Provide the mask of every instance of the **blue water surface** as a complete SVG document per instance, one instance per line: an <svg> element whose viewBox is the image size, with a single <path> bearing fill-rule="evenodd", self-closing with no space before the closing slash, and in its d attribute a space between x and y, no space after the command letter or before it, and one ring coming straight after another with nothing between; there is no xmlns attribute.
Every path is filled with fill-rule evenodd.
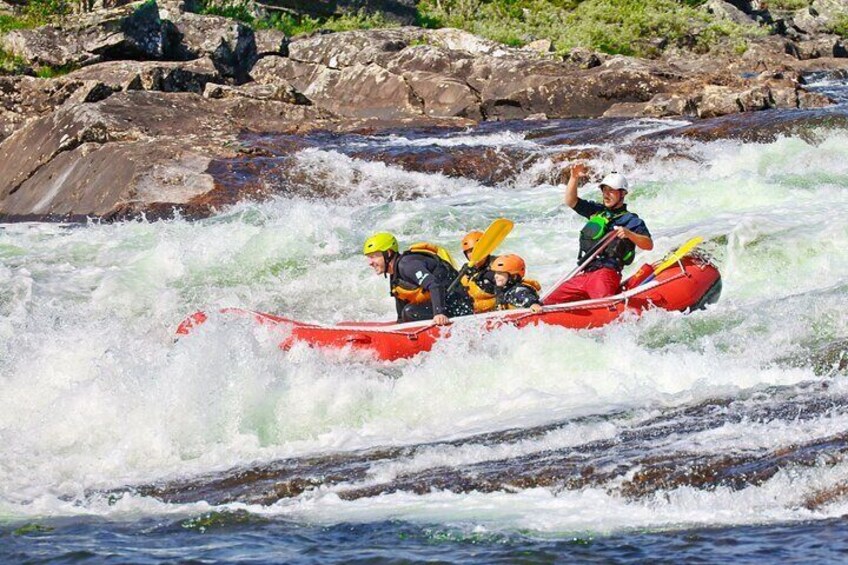
<svg viewBox="0 0 848 565"><path fill-rule="evenodd" d="M0 528L0 562L5 563L323 563L675 563L835 563L848 561L848 521L841 519L774 525L692 529L544 539L519 533L474 533L438 525L428 526L399 522L321 526L300 524L285 520L256 518L247 514L218 521L207 516L177 521L147 519L137 522L111 522L100 520L73 520L7 525Z"/></svg>

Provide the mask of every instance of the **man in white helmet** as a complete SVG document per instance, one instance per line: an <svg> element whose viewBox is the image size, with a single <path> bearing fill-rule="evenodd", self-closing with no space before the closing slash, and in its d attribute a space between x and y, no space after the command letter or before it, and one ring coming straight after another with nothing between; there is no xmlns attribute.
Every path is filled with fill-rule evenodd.
<svg viewBox="0 0 848 565"><path fill-rule="evenodd" d="M588 299L602 298L620 292L622 267L632 263L636 248L647 250L653 249L653 241L646 225L636 214L628 211L624 200L630 188L626 177L619 173L608 174L601 182L602 202L587 201L578 197L577 191L579 182L587 176L586 166L578 163L572 166L570 178L565 191L564 203L589 220L580 232L580 250L578 256L578 265L593 253L605 236L613 230L616 234L615 239L578 274L554 289L545 300L545 305Z"/></svg>

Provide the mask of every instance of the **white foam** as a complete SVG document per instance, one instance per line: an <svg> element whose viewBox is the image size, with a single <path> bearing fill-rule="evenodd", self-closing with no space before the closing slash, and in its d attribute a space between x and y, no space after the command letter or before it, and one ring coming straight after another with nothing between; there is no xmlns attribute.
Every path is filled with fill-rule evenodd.
<svg viewBox="0 0 848 565"><path fill-rule="evenodd" d="M599 170L622 167L635 184L631 207L647 220L657 243L655 251L639 254L635 267L694 235L705 235L725 277L720 303L692 316L659 311L591 332L557 328L503 329L483 335L460 331L427 354L389 366L339 352L328 354L299 347L287 353L276 348L280 336L245 322L217 315L188 338L172 344L174 327L193 310L240 306L318 321L391 319L395 311L384 280L370 272L359 252L362 240L374 230L393 230L405 245L421 239L445 243L458 255L459 237L503 214L518 222L502 249L524 255L531 275L547 285L573 266L581 219L561 205L562 187L539 183L567 164L542 159L515 181L493 189L458 179L415 173L316 150L299 155L302 167L340 183L339 199L281 198L260 204L242 204L206 221L135 222L77 227L40 224L2 226L0 247L0 514L162 512L163 505L128 499L120 509L67 503L87 490L202 473L274 458L464 437L470 434L621 411L634 419L566 427L536 439L487 447L432 448L406 459L373 466L370 481L440 465L461 465L570 446L581 439L609 437L645 412L760 388L817 379L810 368L792 368L780 359L847 335L848 233L839 219L848 212L846 134L833 132L816 145L790 137L770 144L692 143L693 163L658 159L640 166L628 158L603 155L594 162ZM652 503L619 500L599 491L553 493L542 488L513 495L400 494L345 504L331 493L289 501L274 509L310 520L406 517L558 531L625 527L629 524L737 523L814 515L793 506L798 496L786 485L752 490L753 494L681 490ZM743 422L685 438L669 449L762 449L816 437L846 424L836 417L794 426ZM386 201L400 186L420 191L423 199ZM837 476L816 468L803 483L825 485ZM601 503L611 505L604 522L598 514ZM711 503L719 508L714 519L706 513Z"/></svg>

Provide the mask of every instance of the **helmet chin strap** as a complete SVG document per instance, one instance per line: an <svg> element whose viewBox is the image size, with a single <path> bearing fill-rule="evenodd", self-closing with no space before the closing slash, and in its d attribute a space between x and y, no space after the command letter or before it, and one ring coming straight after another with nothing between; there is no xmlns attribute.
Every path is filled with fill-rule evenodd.
<svg viewBox="0 0 848 565"><path fill-rule="evenodd" d="M384 259L384 278L388 278L389 266L391 258L390 252L392 254L390 250L386 250L381 253Z"/></svg>

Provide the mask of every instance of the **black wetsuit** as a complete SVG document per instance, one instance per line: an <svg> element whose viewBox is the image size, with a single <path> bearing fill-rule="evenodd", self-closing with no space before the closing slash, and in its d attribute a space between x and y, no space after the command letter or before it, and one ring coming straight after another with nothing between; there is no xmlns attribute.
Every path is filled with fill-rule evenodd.
<svg viewBox="0 0 848 565"><path fill-rule="evenodd" d="M413 252L407 252L395 259L394 272L391 276L391 287L401 286L408 289L422 288L430 293L430 301L419 304L409 303L396 297L396 305L399 322L404 322L431 319L436 315L442 314L453 317L473 314L473 301L463 286L459 284L455 285L451 293L447 294L447 288L458 275L457 271L446 262L430 254Z"/></svg>
<svg viewBox="0 0 848 565"><path fill-rule="evenodd" d="M532 287L519 281L520 282L508 282L506 287L497 288L496 295L496 309L503 310L513 308L528 308L534 304L542 304L537 291Z"/></svg>

